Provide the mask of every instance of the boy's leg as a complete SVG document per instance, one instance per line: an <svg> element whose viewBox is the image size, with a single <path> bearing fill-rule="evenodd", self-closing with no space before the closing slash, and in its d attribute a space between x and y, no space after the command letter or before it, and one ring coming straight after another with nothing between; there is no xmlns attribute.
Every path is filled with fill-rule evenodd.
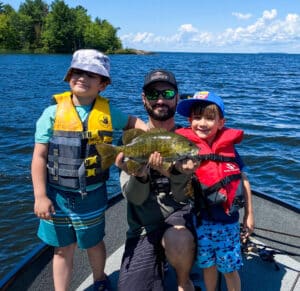
<svg viewBox="0 0 300 291"><path fill-rule="evenodd" d="M226 282L227 288L228 291L239 291L241 290L241 286L240 277L238 271L234 271L234 272L224 274Z"/></svg>
<svg viewBox="0 0 300 291"><path fill-rule="evenodd" d="M105 279L104 269L105 267L106 255L106 251L104 241L102 241L96 245L95 246L88 249L87 250L89 261L92 269L94 282L95 281L101 281Z"/></svg>
<svg viewBox="0 0 300 291"><path fill-rule="evenodd" d="M228 291L241 291L241 284L239 275L238 271L242 265L242 259L240 243L240 235L239 222L231 224L223 225L221 230L218 232L220 241L219 247L216 253L217 257L217 262L218 270L224 274Z"/></svg>
<svg viewBox="0 0 300 291"><path fill-rule="evenodd" d="M64 291L68 290L68 287L70 283L72 273L73 265L73 258L76 245L76 243L71 244L65 247L59 247L55 248L53 260L53 275L55 290L58 291Z"/></svg>
<svg viewBox="0 0 300 291"><path fill-rule="evenodd" d="M204 268L203 271L204 280L206 291L215 291L217 286L218 276L218 272L216 266L212 266L208 268Z"/></svg>

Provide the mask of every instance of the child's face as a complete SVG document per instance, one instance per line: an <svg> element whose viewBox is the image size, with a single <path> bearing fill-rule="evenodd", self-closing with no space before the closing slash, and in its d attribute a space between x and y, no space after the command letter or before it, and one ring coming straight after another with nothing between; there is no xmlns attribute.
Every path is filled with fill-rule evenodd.
<svg viewBox="0 0 300 291"><path fill-rule="evenodd" d="M90 97L96 98L99 92L104 90L107 85L107 83L106 82L102 82L102 79L100 75L93 73L81 70L76 69L72 69L71 75L69 83L72 93L76 95L78 97Z"/></svg>
<svg viewBox="0 0 300 291"><path fill-rule="evenodd" d="M202 139L206 140L208 144L212 143L218 131L219 130L223 128L225 121L225 119L221 117L219 113L218 112L212 113L211 111L208 115L205 111L205 110L200 113L196 113L192 112L190 119L191 127L193 131L196 135Z"/></svg>

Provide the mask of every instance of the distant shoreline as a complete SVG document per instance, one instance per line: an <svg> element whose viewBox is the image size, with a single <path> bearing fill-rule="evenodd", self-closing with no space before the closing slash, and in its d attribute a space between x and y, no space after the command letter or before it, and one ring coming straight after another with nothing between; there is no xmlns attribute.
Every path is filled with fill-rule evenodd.
<svg viewBox="0 0 300 291"><path fill-rule="evenodd" d="M119 49L115 51L111 52L112 51L106 52L104 53L110 55L119 54L123 54L142 55L151 55L156 53L154 52L141 50L135 49L127 48L125 49ZM47 53L39 51L33 51L27 50L29 51L21 50L12 50L0 49L0 54L62 54L60 53L51 53L47 52ZM64 54L68 54L70 53L66 53Z"/></svg>

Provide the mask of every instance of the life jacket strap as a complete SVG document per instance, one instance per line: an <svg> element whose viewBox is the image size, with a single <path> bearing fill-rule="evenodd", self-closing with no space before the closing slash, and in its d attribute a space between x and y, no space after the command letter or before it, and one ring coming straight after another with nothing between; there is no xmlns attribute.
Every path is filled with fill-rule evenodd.
<svg viewBox="0 0 300 291"><path fill-rule="evenodd" d="M208 160L220 162L236 162L236 158L234 157L228 157L216 154L209 154L201 155L200 153L199 158L199 160L202 161L208 161Z"/></svg>
<svg viewBox="0 0 300 291"><path fill-rule="evenodd" d="M53 155L49 155L48 158L48 162L52 162L62 164L76 165L80 165L82 163L82 159L77 159L62 157L60 157L56 155L55 156Z"/></svg>
<svg viewBox="0 0 300 291"><path fill-rule="evenodd" d="M88 130L90 131L85 131L81 132L82 139L95 139L99 137L103 138L101 139L108 138L112 138L112 133L111 131L95 130Z"/></svg>
<svg viewBox="0 0 300 291"><path fill-rule="evenodd" d="M227 176L218 182L205 189L203 189L204 194L207 196L210 194L211 194L218 191L218 190L222 188L226 185L233 181L242 179L241 178L241 174L239 173L240 174L235 174L228 176Z"/></svg>
<svg viewBox="0 0 300 291"><path fill-rule="evenodd" d="M50 167L48 164L47 167L50 175L56 176L75 177L80 177L81 174L86 177L88 177L95 176L101 172L101 169L96 168L92 168L86 169L84 166L82 171L76 170L59 169L56 167ZM83 163L82 163L83 165L85 164Z"/></svg>
<svg viewBox="0 0 300 291"><path fill-rule="evenodd" d="M50 175L57 176L70 176L74 175L77 176L77 172L76 170L72 170L58 169L60 168L53 166L55 167L49 167L51 166L47 165L47 168Z"/></svg>

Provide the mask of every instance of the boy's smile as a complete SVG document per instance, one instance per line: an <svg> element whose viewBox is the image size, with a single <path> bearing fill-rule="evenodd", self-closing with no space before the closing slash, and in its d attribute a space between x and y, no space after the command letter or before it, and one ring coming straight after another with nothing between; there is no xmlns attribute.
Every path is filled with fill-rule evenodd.
<svg viewBox="0 0 300 291"><path fill-rule="evenodd" d="M204 116L196 115L192 114L190 119L191 125L192 130L194 131L196 135L202 139L206 140L208 144L211 144L215 137L217 133L224 125L225 120L220 118L221 117L217 116L213 119L214 118L208 118Z"/></svg>

